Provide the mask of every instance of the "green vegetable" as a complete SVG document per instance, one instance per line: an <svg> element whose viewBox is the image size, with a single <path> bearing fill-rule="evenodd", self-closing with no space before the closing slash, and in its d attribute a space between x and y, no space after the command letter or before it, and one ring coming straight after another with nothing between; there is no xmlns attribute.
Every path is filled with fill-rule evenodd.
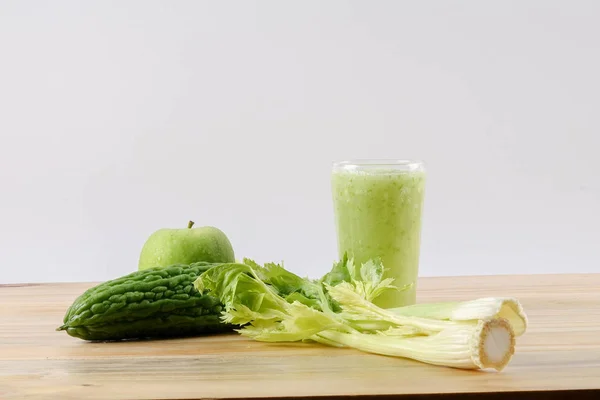
<svg viewBox="0 0 600 400"><path fill-rule="evenodd" d="M454 321L467 321L484 319L493 317L506 319L510 322L516 336L520 336L525 333L527 326L527 319L524 311L520 303L515 298L488 297L470 301L458 302L432 303L414 304L414 305L390 309L388 311L400 316L429 318L441 320Z"/></svg>
<svg viewBox="0 0 600 400"><path fill-rule="evenodd" d="M138 271L117 279L105 282L89 289L76 299L67 311L62 326L57 330L64 330L71 336L86 340L111 340L145 338L175 337L232 330L232 327L220 321L221 304L217 298L202 294L195 289L193 282L202 273L218 265L213 263L199 262L188 265L174 265L164 268L160 267Z"/></svg>
<svg viewBox="0 0 600 400"><path fill-rule="evenodd" d="M483 299L462 303L446 303L385 310L373 304L372 300L387 290L405 290L393 287L391 279L383 279L383 266L376 260L357 266L345 257L320 280L303 279L275 264L268 264L262 267L250 260L244 260L243 264L224 264L204 272L194 283L198 290L218 297L225 306L222 317L224 322L241 326L240 333L256 340L269 342L314 341L334 346L351 347L367 352L410 358L432 364L469 369L487 368L504 369L514 353L515 337L525 332L526 317L519 303L514 299Z"/></svg>

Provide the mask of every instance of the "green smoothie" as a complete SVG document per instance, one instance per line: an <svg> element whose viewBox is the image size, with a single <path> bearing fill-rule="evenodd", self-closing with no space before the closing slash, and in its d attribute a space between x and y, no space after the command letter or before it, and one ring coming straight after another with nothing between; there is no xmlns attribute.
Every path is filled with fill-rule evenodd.
<svg viewBox="0 0 600 400"><path fill-rule="evenodd" d="M394 278L394 285L398 287L413 284L411 288L401 291L387 291L373 302L384 308L398 307L415 303L420 247L421 218L424 195L425 173L422 163L399 161L364 161L355 163L349 162L339 163L334 166L331 179L332 185L335 218L338 238L338 248L340 259L346 251L359 264L374 258L380 258L386 270L385 277Z"/></svg>

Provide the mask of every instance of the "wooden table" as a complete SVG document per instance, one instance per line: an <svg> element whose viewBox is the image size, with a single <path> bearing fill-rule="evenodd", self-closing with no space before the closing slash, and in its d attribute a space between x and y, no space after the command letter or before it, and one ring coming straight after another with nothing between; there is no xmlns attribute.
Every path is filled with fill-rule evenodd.
<svg viewBox="0 0 600 400"><path fill-rule="evenodd" d="M234 334L183 339L110 343L92 343L79 340L53 329L60 324L67 306L91 283L0 285L0 399L25 398L56 399L159 399L311 397L338 398L349 396L371 399L401 397L407 399L442 398L491 399L549 398L600 399L600 274L499 276L489 277L423 278L419 284L419 301L461 300L487 296L515 296L521 300L530 319L529 331L517 341L517 351L510 365L502 372L467 371L431 366L414 361L367 354L348 349L340 349L311 344L268 344L250 341Z"/></svg>

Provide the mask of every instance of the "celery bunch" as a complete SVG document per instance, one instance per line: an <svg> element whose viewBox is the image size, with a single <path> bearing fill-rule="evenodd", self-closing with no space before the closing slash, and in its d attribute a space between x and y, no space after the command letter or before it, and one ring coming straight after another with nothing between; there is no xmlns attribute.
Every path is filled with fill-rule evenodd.
<svg viewBox="0 0 600 400"><path fill-rule="evenodd" d="M319 280L302 278L288 271L281 265L271 263L260 266L248 258L241 263L223 264L205 272L193 283L198 290L218 297L225 307L222 316L223 322L240 325L239 333L259 341L274 342L313 341L333 346L354 348L366 352L408 358L436 365L468 369L504 369L514 353L515 338L523 334L527 326L527 318L519 302L513 298L483 298L464 302L421 304L391 309L381 309L371 301L386 290L404 290L393 286L392 279L383 279L383 265L375 259L359 266L345 256L329 273Z"/></svg>

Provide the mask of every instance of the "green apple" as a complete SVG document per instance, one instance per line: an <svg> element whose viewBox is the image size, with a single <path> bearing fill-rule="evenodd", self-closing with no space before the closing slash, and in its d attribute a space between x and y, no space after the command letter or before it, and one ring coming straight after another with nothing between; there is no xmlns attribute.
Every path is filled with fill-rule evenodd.
<svg viewBox="0 0 600 400"><path fill-rule="evenodd" d="M139 260L138 270L156 267L164 267L176 264L188 264L201 261L212 262L235 262L234 253L231 243L225 234L217 228L210 226L192 228L194 222L190 221L187 228L179 229L160 229L153 233L147 240L142 249Z"/></svg>

